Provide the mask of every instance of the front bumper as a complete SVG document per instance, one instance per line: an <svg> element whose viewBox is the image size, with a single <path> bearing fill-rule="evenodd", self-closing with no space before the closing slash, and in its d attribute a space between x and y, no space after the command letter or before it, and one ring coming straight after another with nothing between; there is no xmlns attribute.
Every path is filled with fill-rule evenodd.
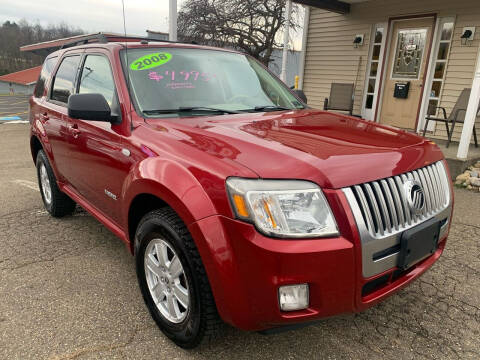
<svg viewBox="0 0 480 360"><path fill-rule="evenodd" d="M395 268L365 279L362 274L360 237L352 214L345 196L342 192L332 190L325 193L337 220L341 236L336 238L300 240L282 240L269 238L262 235L250 224L220 216L212 216L193 223L189 228L194 238L205 265L219 313L226 322L245 330L261 330L312 321L346 312L356 312L368 308L406 285L427 270L440 256L443 251L448 230L443 234L436 252L404 272L400 272ZM278 301L278 286L308 282L310 291L310 303L308 309L282 313ZM366 284L374 284L368 288L365 292Z"/></svg>

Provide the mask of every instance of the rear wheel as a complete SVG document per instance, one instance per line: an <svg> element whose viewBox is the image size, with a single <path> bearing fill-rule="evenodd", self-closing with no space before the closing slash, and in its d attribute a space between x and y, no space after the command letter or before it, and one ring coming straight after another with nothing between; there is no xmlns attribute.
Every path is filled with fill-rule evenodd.
<svg viewBox="0 0 480 360"><path fill-rule="evenodd" d="M145 302L153 318L163 333L178 345L184 348L192 348L198 345L203 339L210 340L215 337L222 323L218 315L209 283L202 262L192 238L186 227L174 211L169 208L164 208L147 213L137 228L136 237L136 267L139 284Z"/></svg>
<svg viewBox="0 0 480 360"><path fill-rule="evenodd" d="M76 203L65 194L59 190L55 176L48 160L43 150L40 150L37 155L36 163L38 182L43 202L46 209L53 217L62 217L70 214L75 210Z"/></svg>

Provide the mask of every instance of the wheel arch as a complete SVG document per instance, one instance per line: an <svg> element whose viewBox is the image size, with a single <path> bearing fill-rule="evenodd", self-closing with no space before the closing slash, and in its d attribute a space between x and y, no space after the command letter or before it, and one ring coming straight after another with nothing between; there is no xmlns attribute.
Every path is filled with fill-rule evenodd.
<svg viewBox="0 0 480 360"><path fill-rule="evenodd" d="M128 237L130 241L130 250L133 254L135 250L135 234L138 226L142 218L148 213L154 210L162 208L167 207L171 208L166 202L157 196L149 193L140 193L135 196L132 200L129 207L128 212Z"/></svg>
<svg viewBox="0 0 480 360"><path fill-rule="evenodd" d="M41 142L36 135L32 135L30 139L30 148L32 157L34 164L36 161L37 155L40 150L44 150Z"/></svg>
<svg viewBox="0 0 480 360"><path fill-rule="evenodd" d="M163 207L169 207L180 217L187 227L192 223L204 217L214 214L216 211L211 201L199 183L190 178L188 186L185 182L185 174L179 174L170 178L166 185L158 180L148 179L137 179L129 184L128 188L128 192L125 196L125 202L128 206L125 212L125 220L130 247L130 251L134 254L135 248L135 232L140 221L144 215L153 210ZM183 176L181 183L178 176Z"/></svg>

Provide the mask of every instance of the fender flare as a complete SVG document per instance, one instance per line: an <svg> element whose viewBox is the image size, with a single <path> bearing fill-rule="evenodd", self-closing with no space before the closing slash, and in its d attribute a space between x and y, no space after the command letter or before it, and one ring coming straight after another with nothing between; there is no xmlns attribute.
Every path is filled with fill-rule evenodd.
<svg viewBox="0 0 480 360"><path fill-rule="evenodd" d="M192 223L200 219L217 213L214 205L197 178L186 168L176 162L156 157L147 158L137 164L130 172L124 182L122 192L123 203L125 204L123 211L123 221L127 234L129 234L128 223L129 225L129 210L135 198L140 195L146 194L155 196L172 208L179 216L183 221L187 227ZM135 239L129 239L132 246Z"/></svg>

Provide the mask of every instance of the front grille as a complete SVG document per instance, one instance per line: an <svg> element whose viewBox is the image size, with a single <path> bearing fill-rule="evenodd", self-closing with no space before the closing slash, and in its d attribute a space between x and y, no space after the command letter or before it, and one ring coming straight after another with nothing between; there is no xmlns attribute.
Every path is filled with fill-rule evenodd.
<svg viewBox="0 0 480 360"><path fill-rule="evenodd" d="M449 206L450 194L447 173L442 160L431 165L396 176L350 187L353 193L367 229L371 236L376 238L383 237L402 231L426 220L437 214ZM425 196L425 205L421 213L415 213L410 210L404 188L404 184L408 179L415 180L422 185Z"/></svg>

